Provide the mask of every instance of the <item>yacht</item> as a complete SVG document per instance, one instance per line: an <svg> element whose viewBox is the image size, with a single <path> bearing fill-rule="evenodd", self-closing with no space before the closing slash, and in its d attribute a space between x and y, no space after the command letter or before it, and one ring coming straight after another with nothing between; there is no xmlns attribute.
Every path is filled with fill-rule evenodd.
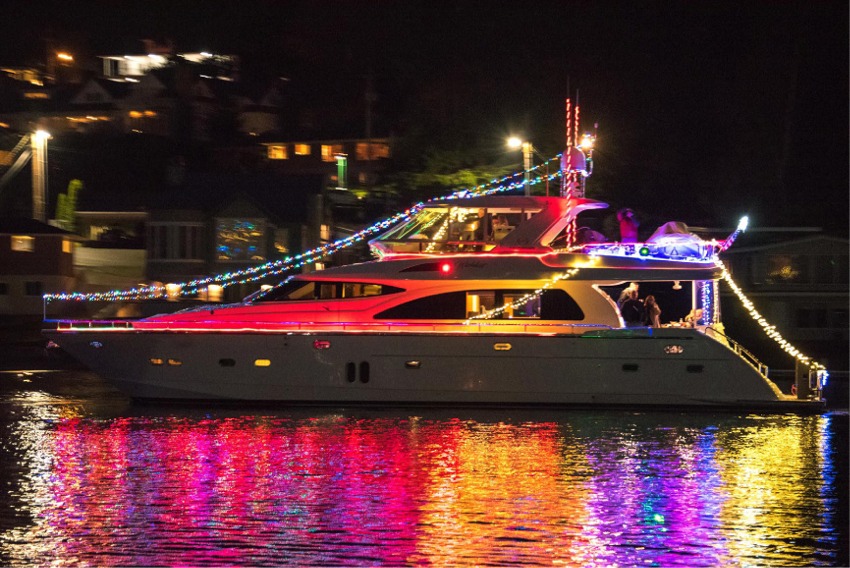
<svg viewBox="0 0 850 568"><path fill-rule="evenodd" d="M45 332L50 340L137 400L276 402L295 404L647 406L678 410L699 407L817 412L824 408L819 374L798 379L795 394L785 393L768 377L768 368L724 332L717 288L725 270L719 257L735 236L719 241L695 235L682 223L667 223L644 242L613 241L580 225L580 213L608 207L605 203L584 198L490 195L427 201L405 220L369 242L374 260L295 275L236 304L211 304L135 320L61 321ZM626 288L654 294L662 305L661 326L625 323L617 301Z"/></svg>

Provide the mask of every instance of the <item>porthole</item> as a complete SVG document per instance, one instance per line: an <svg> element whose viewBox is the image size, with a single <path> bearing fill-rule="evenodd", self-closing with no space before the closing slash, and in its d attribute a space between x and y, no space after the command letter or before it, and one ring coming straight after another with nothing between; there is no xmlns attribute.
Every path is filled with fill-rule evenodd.
<svg viewBox="0 0 850 568"><path fill-rule="evenodd" d="M182 365L182 361L178 359L168 358L167 362L169 366L180 366Z"/></svg>
<svg viewBox="0 0 850 568"><path fill-rule="evenodd" d="M222 358L224 359L219 359L219 365L223 367L234 367L236 364L235 360L231 358Z"/></svg>
<svg viewBox="0 0 850 568"><path fill-rule="evenodd" d="M150 358L149 361L152 365L159 366L163 365L165 361L161 358Z"/></svg>
<svg viewBox="0 0 850 568"><path fill-rule="evenodd" d="M664 352L667 354L683 354L684 350L683 346L679 345L666 345L664 348Z"/></svg>
<svg viewBox="0 0 850 568"><path fill-rule="evenodd" d="M268 367L271 365L271 361L268 359L256 359L253 364L257 367Z"/></svg>

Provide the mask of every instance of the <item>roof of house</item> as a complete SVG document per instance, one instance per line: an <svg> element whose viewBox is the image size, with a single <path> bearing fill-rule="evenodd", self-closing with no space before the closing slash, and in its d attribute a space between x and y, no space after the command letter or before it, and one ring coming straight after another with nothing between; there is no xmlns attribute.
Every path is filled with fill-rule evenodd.
<svg viewBox="0 0 850 568"><path fill-rule="evenodd" d="M0 217L0 234L50 235L54 235L73 236L71 232L62 229L33 219L21 217Z"/></svg>
<svg viewBox="0 0 850 568"><path fill-rule="evenodd" d="M210 215L218 214L236 201L249 201L276 222L305 222L311 199L322 192L324 181L321 175L282 176L263 172L220 172L198 173L189 172L181 185L168 192L153 199L149 205L150 210L180 209L185 210L201 210Z"/></svg>
<svg viewBox="0 0 850 568"><path fill-rule="evenodd" d="M742 234L725 254L744 254L756 252L768 252L798 254L834 254L839 253L848 254L848 239L829 235L822 233L810 233L786 231L767 234Z"/></svg>

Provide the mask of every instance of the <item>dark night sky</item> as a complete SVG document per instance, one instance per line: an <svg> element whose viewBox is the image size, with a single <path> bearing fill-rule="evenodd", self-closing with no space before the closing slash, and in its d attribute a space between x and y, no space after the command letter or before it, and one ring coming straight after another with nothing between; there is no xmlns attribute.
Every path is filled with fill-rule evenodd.
<svg viewBox="0 0 850 568"><path fill-rule="evenodd" d="M245 75L280 75L318 98L334 93L329 104L342 108L362 98L366 74L372 72L377 92L376 118L395 129L431 127L434 139L450 148L470 143L498 148L508 133L523 133L547 156L563 149L564 97L579 91L585 130L599 124L599 143L591 196L683 216L695 221L734 223L745 212L758 224L824 225L846 235L848 221L848 7L845 1L686 2L558 1L359 1L139 2L40 2L35 0L8 6L1 24L0 63L35 62L43 55L47 37L81 53L104 54L133 49L140 38L170 39L183 51L207 50L242 55Z"/></svg>

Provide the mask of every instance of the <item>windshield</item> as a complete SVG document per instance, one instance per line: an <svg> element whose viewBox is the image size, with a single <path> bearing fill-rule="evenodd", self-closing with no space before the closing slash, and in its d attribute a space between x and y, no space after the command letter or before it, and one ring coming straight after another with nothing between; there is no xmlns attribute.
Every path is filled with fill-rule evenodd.
<svg viewBox="0 0 850 568"><path fill-rule="evenodd" d="M314 281L292 280L270 290L254 299L254 303L263 302L327 300L357 298L384 295L404 291L400 288L380 284L355 282Z"/></svg>
<svg viewBox="0 0 850 568"><path fill-rule="evenodd" d="M522 221L537 211L519 210L515 208L441 207L426 207L408 221L374 240L371 244L386 252L401 252L432 253L466 251L486 251L492 249Z"/></svg>

